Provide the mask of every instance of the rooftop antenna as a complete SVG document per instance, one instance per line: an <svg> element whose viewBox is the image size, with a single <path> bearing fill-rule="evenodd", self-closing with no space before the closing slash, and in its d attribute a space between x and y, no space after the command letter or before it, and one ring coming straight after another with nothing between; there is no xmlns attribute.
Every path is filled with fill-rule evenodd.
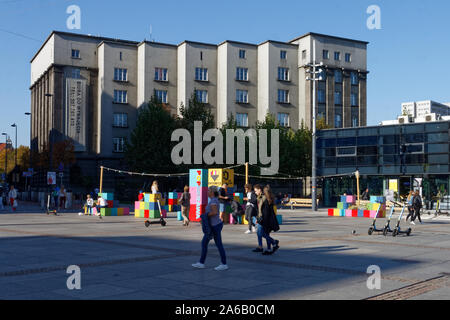
<svg viewBox="0 0 450 320"><path fill-rule="evenodd" d="M155 42L155 39L153 37L153 28L151 24L150 26L150 40L151 42Z"/></svg>

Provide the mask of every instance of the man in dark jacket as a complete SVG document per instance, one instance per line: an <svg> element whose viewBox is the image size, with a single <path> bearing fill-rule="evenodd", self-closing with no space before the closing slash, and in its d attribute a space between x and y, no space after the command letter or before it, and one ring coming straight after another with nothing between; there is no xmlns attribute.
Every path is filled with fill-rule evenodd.
<svg viewBox="0 0 450 320"><path fill-rule="evenodd" d="M365 201L368 201L370 199L369 188L368 188L363 192L362 197L361 199Z"/></svg>
<svg viewBox="0 0 450 320"><path fill-rule="evenodd" d="M415 214L412 218L411 223L411 224L415 225L415 219L418 218L420 223L422 224L422 221L420 215L420 211L422 207L422 200L418 190L417 192L416 190L413 200L413 206Z"/></svg>

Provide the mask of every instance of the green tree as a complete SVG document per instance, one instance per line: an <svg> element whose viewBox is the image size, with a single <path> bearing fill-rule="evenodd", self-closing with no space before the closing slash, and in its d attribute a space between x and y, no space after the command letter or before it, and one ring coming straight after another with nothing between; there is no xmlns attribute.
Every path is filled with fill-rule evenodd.
<svg viewBox="0 0 450 320"><path fill-rule="evenodd" d="M177 121L163 106L156 97L152 97L148 104L144 106L139 110L137 123L136 127L131 134L130 139L125 145L125 158L132 171L151 173L174 173L174 167L171 160L171 150L174 145L171 141L172 132L177 128Z"/></svg>
<svg viewBox="0 0 450 320"><path fill-rule="evenodd" d="M215 124L214 117L208 104L203 103L199 101L194 93L189 100L187 109L184 105L181 105L180 110L179 127L186 129L193 134L194 130L194 121L201 121L203 130L204 131L208 129L215 128Z"/></svg>

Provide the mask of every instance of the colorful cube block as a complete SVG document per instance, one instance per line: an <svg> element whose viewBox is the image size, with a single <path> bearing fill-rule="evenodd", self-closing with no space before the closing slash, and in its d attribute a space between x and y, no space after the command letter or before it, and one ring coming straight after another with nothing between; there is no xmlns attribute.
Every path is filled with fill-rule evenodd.
<svg viewBox="0 0 450 320"><path fill-rule="evenodd" d="M206 169L192 169L190 170L189 181L189 186L192 187L208 187L208 170Z"/></svg>
<svg viewBox="0 0 450 320"><path fill-rule="evenodd" d="M348 204L352 204L356 203L356 196L348 196L346 197L346 201Z"/></svg>
<svg viewBox="0 0 450 320"><path fill-rule="evenodd" d="M276 217L279 225L282 225L283 223L283 216L281 215L277 215Z"/></svg>
<svg viewBox="0 0 450 320"><path fill-rule="evenodd" d="M182 213L183 212L179 211L177 213L177 220L179 221L183 221L184 220L182 216Z"/></svg>

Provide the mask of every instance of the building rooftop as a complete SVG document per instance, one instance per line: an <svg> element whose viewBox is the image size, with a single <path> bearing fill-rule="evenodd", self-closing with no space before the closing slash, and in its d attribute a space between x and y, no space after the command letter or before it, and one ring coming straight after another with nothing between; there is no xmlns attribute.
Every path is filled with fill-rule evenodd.
<svg viewBox="0 0 450 320"><path fill-rule="evenodd" d="M354 42L364 44L366 45L370 43L369 42L358 40L351 39L347 38L334 36L317 33L311 32L306 34L289 41L289 43L296 41L309 36L314 36L328 38L339 40Z"/></svg>
<svg viewBox="0 0 450 320"><path fill-rule="evenodd" d="M311 32L290 41L286 42L272 40L268 40L263 42L259 44L255 44L236 41L230 40L226 40L218 44L205 43L201 42L193 41L186 40L177 45L157 42L152 42L144 40L139 42L106 37L89 35L69 32L61 31L57 31L53 30L36 53L30 61L31 64L49 40L54 34L63 35L73 37L78 37L86 39L91 39L99 41L99 44L103 42L115 43L129 45L138 46L143 43L163 45L174 47L178 47L185 43L188 43L201 45L217 47L227 42L245 45L256 46L262 45L269 42L274 43L285 45L298 46L292 43L293 42L308 36L317 36L359 43L368 44L369 42L344 38L333 36L316 33Z"/></svg>

